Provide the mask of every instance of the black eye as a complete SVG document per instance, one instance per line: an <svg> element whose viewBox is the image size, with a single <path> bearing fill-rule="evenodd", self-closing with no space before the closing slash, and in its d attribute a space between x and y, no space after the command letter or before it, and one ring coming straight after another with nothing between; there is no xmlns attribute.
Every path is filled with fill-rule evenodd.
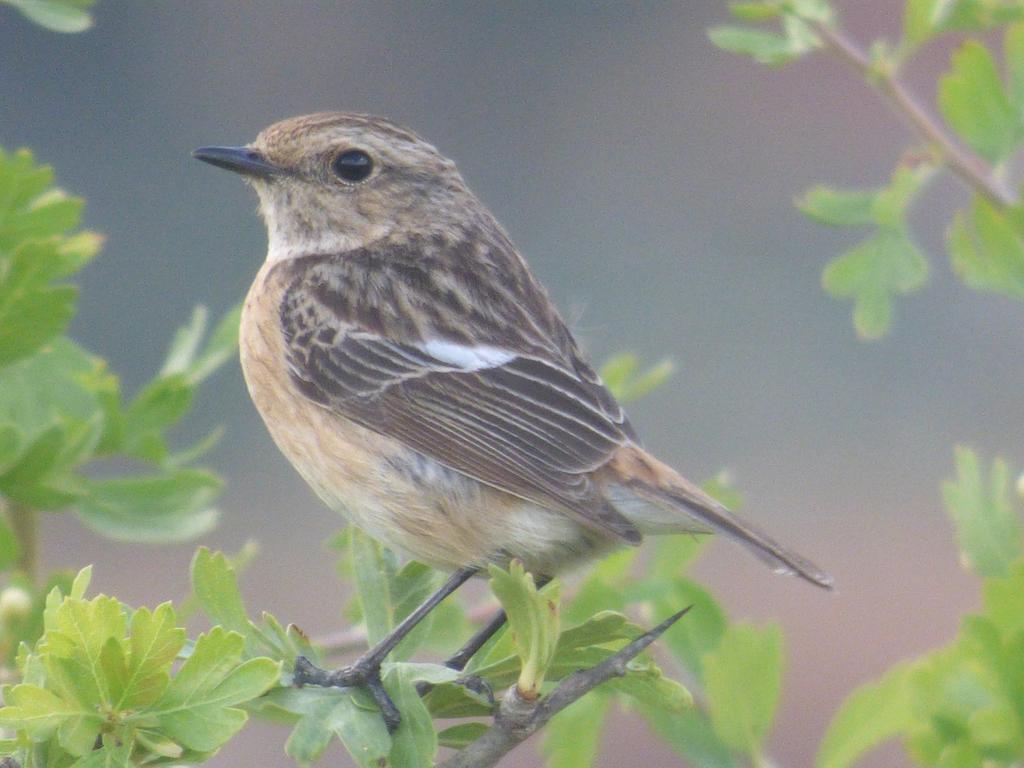
<svg viewBox="0 0 1024 768"><path fill-rule="evenodd" d="M363 181L369 177L373 169L373 161L365 151L353 149L341 153L333 162L332 167L335 174L344 181L351 183L357 183Z"/></svg>

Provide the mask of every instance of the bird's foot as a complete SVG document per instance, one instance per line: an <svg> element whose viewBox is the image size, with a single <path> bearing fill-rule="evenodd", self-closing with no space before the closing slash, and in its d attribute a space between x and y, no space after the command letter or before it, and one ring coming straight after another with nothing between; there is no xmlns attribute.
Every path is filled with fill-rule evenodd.
<svg viewBox="0 0 1024 768"><path fill-rule="evenodd" d="M314 685L324 687L359 687L369 692L376 703L389 733L394 733L401 723L401 714L384 688L381 678L379 660L366 657L359 659L352 665L336 670L325 670L316 666L305 657L300 656L296 660L293 672L293 684L299 687L306 685Z"/></svg>

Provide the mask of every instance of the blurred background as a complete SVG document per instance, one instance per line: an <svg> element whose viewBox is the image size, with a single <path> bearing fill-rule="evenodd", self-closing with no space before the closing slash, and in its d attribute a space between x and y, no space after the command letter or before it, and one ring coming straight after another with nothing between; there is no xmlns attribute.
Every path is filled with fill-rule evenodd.
<svg viewBox="0 0 1024 768"><path fill-rule="evenodd" d="M173 331L199 302L218 314L242 298L264 255L265 238L252 195L237 179L188 158L196 145L244 143L273 120L334 108L378 113L407 124L450 156L527 256L596 361L632 349L648 362L671 356L678 372L667 386L632 407L631 415L649 447L697 481L728 467L747 500L743 512L834 573L839 590L832 595L772 574L739 549L718 541L697 571L739 619L779 621L786 630L788 667L780 712L769 749L781 766L809 766L829 717L850 690L900 659L944 643L955 631L957 615L978 603L977 583L960 569L939 491L958 441L1022 464L1021 305L970 291L950 276L941 228L966 194L948 177L929 190L913 217L918 240L935 262L925 290L899 303L892 335L871 345L856 340L846 306L822 294L820 268L859 236L820 228L797 214L791 199L815 182L868 187L884 182L908 138L901 125L854 75L822 55L783 70L766 70L711 47L704 30L727 16L720 2L616 4L431 2L281 3L267 1L156 4L99 2L94 30L79 36L55 36L0 8L0 146L31 146L67 190L87 198L86 225L109 237L102 255L82 276L83 291L73 336L109 360L130 393L158 368ZM227 433L208 461L228 479L221 525L206 543L232 551L254 536L264 549L243 583L252 608L267 609L315 634L338 628L342 590L323 540L341 526L277 453L249 401L236 363L207 384L181 442L222 423ZM184 594L194 544L150 549L102 541L70 517L46 516L44 567L98 565L94 585L131 603L152 604ZM625 715L607 735L600 766L679 764L638 722ZM284 729L253 725L210 765L284 765ZM840 2L848 31L861 42L897 34L902 2ZM928 98L944 51L915 60L907 75ZM509 766L535 766L539 760L528 745L506 760ZM904 765L900 750L888 748L865 765Z"/></svg>

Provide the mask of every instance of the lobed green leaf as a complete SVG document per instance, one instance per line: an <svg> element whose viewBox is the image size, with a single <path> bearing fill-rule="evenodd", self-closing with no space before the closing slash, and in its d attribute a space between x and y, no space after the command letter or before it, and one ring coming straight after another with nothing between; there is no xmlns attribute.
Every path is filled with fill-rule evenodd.
<svg viewBox="0 0 1024 768"><path fill-rule="evenodd" d="M744 624L729 626L715 649L704 656L703 665L708 710L714 730L723 743L741 752L757 755L773 720L780 693L782 670L782 637L779 628L773 625L760 629Z"/></svg>
<svg viewBox="0 0 1024 768"><path fill-rule="evenodd" d="M281 664L268 658L255 658L241 663L244 641L242 635L215 626L210 632L199 637L191 653L158 701L146 713L146 717L156 717L162 732L187 749L203 752L215 750L231 738L246 722L247 714L237 706L260 696L279 679Z"/></svg>
<svg viewBox="0 0 1024 768"><path fill-rule="evenodd" d="M0 255L0 367L30 355L66 329L74 313L77 290L72 286L50 284L60 271L64 262L55 242L30 242L23 245L6 257Z"/></svg>
<svg viewBox="0 0 1024 768"><path fill-rule="evenodd" d="M978 41L967 41L953 54L950 71L939 82L938 103L946 121L974 150L991 162L998 163L1005 159L1015 147L1021 128L1016 112L1003 87L996 64L987 48Z"/></svg>
<svg viewBox="0 0 1024 768"><path fill-rule="evenodd" d="M911 727L915 720L910 693L909 680L910 665L904 664L893 668L880 680L862 685L850 694L833 717L819 749L816 761L817 768L844 768L851 765L865 752Z"/></svg>
<svg viewBox="0 0 1024 768"><path fill-rule="evenodd" d="M737 26L726 25L714 27L708 30L708 37L713 44L728 52L748 56L759 63L771 66L783 65L799 58L809 51L811 47L798 44L788 37L763 30Z"/></svg>
<svg viewBox="0 0 1024 768"><path fill-rule="evenodd" d="M1024 299L1024 240L1020 226L1011 215L1001 211L982 197L976 196L970 210L958 212L947 235L947 244L954 270L967 285L978 290L990 291L1018 299Z"/></svg>
<svg viewBox="0 0 1024 768"><path fill-rule="evenodd" d="M311 764L320 758L332 739L336 737L343 743L356 764L364 768L378 768L386 759L391 750L391 739L379 714L363 692L349 689L293 688L274 691L270 697L281 708L300 715L285 745L285 752L301 765Z"/></svg>
<svg viewBox="0 0 1024 768"><path fill-rule="evenodd" d="M956 451L957 479L943 484L943 495L948 513L955 526L963 564L983 577L1001 577L1007 574L1010 566L1021 554L1021 528L1018 512L1012 507L1009 470L1005 461L998 459L994 462L987 483L983 476L977 454L964 447L958 447Z"/></svg>
<svg viewBox="0 0 1024 768"><path fill-rule="evenodd" d="M828 293L837 298L852 298L854 302L854 327L862 339L875 339L884 335L891 325L893 296L914 292L926 281L929 270L928 261L910 239L906 229L882 230L829 263L823 272L822 285Z"/></svg>

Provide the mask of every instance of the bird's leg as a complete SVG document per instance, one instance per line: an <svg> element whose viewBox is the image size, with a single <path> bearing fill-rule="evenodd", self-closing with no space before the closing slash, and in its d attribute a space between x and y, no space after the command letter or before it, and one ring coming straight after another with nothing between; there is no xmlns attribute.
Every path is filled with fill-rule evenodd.
<svg viewBox="0 0 1024 768"><path fill-rule="evenodd" d="M488 623L476 632L458 651L443 662L445 666L457 671L462 671L477 652L505 625L507 618L504 610L499 610ZM468 675L458 681L467 688L475 692L485 694L489 699L493 700L493 693L486 681L474 675ZM421 696L432 690L433 685L426 683L419 683L416 689ZM538 590L551 582L552 577L542 576L537 578L536 585Z"/></svg>
<svg viewBox="0 0 1024 768"><path fill-rule="evenodd" d="M331 671L318 668L304 657L297 657L293 673L293 683L300 687L306 684L333 687L363 687L372 695L378 706L389 732L395 732L401 721L400 713L386 692L381 681L380 666L387 656L408 634L422 620L446 597L453 593L479 570L474 567L466 567L454 572L441 587L397 625L392 631L351 665L338 670Z"/></svg>

